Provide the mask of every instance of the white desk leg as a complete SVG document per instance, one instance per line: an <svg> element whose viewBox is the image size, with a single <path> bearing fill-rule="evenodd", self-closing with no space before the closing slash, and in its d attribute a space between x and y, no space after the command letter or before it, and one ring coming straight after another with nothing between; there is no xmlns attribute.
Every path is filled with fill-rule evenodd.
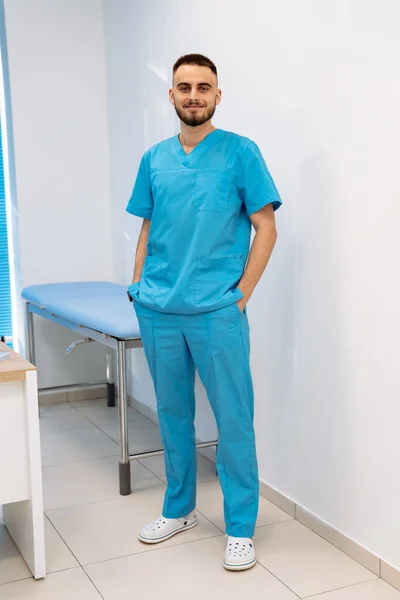
<svg viewBox="0 0 400 600"><path fill-rule="evenodd" d="M10 534L33 574L35 579L44 578L46 574L43 506L42 485L41 459L38 405L37 376L37 371L27 371L24 388L26 419L27 451L27 459L29 478L30 500L3 505L3 516L4 522Z"/></svg>

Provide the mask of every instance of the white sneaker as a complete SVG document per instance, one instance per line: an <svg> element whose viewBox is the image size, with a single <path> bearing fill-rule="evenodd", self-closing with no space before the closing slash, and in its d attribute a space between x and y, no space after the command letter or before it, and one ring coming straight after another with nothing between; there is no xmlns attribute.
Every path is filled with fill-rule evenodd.
<svg viewBox="0 0 400 600"><path fill-rule="evenodd" d="M224 562L224 568L228 570L246 570L252 568L256 563L256 556L253 538L240 538L229 536L227 536L227 539Z"/></svg>
<svg viewBox="0 0 400 600"><path fill-rule="evenodd" d="M163 517L162 515L157 519L145 526L140 532L138 538L141 541L148 544L154 544L162 542L181 532L188 530L196 526L198 523L196 512L193 511L185 517L177 519L171 519Z"/></svg>

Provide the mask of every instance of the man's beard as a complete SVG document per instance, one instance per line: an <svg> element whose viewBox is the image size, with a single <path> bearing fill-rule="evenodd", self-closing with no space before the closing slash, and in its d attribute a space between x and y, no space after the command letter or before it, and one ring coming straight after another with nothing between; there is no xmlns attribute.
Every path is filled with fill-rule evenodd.
<svg viewBox="0 0 400 600"><path fill-rule="evenodd" d="M175 104L175 109L179 119L187 125L192 127L196 127L201 125L210 120L213 116L215 112L216 108L216 103L212 107L207 109L206 112L200 115L195 113L188 115L184 113L182 109L178 108Z"/></svg>

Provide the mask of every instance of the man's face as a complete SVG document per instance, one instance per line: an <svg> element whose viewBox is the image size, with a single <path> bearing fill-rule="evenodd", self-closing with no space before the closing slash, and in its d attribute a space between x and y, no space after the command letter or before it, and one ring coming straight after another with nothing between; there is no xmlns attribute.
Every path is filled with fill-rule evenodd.
<svg viewBox="0 0 400 600"><path fill-rule="evenodd" d="M175 107L176 112L179 118L188 126L195 127L203 124L208 121L213 117L216 106L221 101L221 91L217 87L217 76L207 67L203 67L195 65L181 65L175 73L173 84L173 88L169 90L170 101Z"/></svg>

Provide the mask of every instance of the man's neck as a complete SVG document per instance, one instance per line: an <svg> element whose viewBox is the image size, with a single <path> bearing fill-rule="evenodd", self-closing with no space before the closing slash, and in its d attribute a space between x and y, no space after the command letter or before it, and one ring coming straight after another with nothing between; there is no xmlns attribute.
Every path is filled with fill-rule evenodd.
<svg viewBox="0 0 400 600"><path fill-rule="evenodd" d="M206 136L216 129L212 124L211 121L208 121L202 125L196 127L192 127L185 124L186 123L181 122L181 133L179 137L181 143L184 149L187 153L194 149Z"/></svg>

